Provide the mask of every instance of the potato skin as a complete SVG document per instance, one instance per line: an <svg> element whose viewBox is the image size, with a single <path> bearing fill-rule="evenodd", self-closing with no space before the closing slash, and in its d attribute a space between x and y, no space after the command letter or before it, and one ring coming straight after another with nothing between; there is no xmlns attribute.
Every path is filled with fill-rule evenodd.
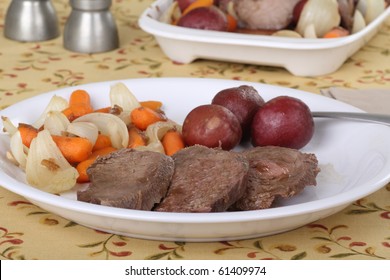
<svg viewBox="0 0 390 280"><path fill-rule="evenodd" d="M251 139L253 146L265 146L269 145L300 149L306 145L311 139L314 133L314 121L309 107L299 99L287 96L279 96L268 101L257 111L253 119L251 130Z"/></svg>
<svg viewBox="0 0 390 280"><path fill-rule="evenodd" d="M180 9L182 12L191 4L197 0L177 0L178 5Z"/></svg>
<svg viewBox="0 0 390 280"><path fill-rule="evenodd" d="M211 104L204 104L206 105L201 105L193 109L186 117L183 123L182 132L183 138L186 144L190 146L198 144L206 146L210 148L220 147L224 150L231 150L240 142L242 135L241 125L235 115L229 110L223 106Z"/></svg>
<svg viewBox="0 0 390 280"><path fill-rule="evenodd" d="M208 7L202 7L194 9L182 16L180 18L177 24L179 26L191 28L196 29L208 30L221 31L228 31L228 24L226 15L218 8L215 6L210 6Z"/></svg>
<svg viewBox="0 0 390 280"><path fill-rule="evenodd" d="M263 98L259 94L256 89L251 86L245 85L240 85L242 86L229 88L219 91L214 97L211 103L223 106L233 112L239 121L241 126L244 138L248 138L250 134L252 120L254 115L257 111L265 102Z"/></svg>

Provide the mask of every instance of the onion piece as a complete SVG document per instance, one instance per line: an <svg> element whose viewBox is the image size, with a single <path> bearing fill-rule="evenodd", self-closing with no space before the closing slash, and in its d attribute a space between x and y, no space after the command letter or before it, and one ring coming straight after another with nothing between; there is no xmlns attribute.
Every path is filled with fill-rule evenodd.
<svg viewBox="0 0 390 280"><path fill-rule="evenodd" d="M141 106L139 102L132 92L127 88L125 84L121 83L118 83L112 86L111 85L110 93L110 97L111 107L113 107L116 105L120 106L123 110L124 111L126 111L131 112L132 110Z"/></svg>
<svg viewBox="0 0 390 280"><path fill-rule="evenodd" d="M78 118L73 121L73 123L82 122L88 122L92 123L97 126L98 129L101 133L109 136L113 146L118 149L127 147L129 138L127 127L123 120L117 116L112 114L95 112L93 113L87 114Z"/></svg>
<svg viewBox="0 0 390 280"><path fill-rule="evenodd" d="M357 5L357 10L359 10L362 14L365 20L366 24L368 24L371 22L381 14L386 8L386 4L384 0L359 0L358 4Z"/></svg>
<svg viewBox="0 0 390 280"><path fill-rule="evenodd" d="M303 36L306 29L310 24L314 25L316 35L320 38L333 28L340 25L341 17L338 8L338 4L337 0L309 0L304 6L300 15L296 29L297 32Z"/></svg>
<svg viewBox="0 0 390 280"><path fill-rule="evenodd" d="M27 158L26 169L26 179L29 184L42 190L51 193L55 193L55 194L70 190L75 185L78 174L77 170L68 163L53 140L48 130L43 130L38 133L37 137L32 140Z"/></svg>
<svg viewBox="0 0 390 280"><path fill-rule="evenodd" d="M49 131L51 135L61 135L66 131L68 126L69 126L70 122L68 119L62 112L58 111L49 111L44 121L44 129L48 130Z"/></svg>
<svg viewBox="0 0 390 280"><path fill-rule="evenodd" d="M304 33L304 38L309 38L313 39L318 38L315 30L314 24L310 24L305 28Z"/></svg>
<svg viewBox="0 0 390 280"><path fill-rule="evenodd" d="M49 103L43 112L40 116L32 125L32 126L36 128L40 128L43 125L47 115L49 111L61 111L67 108L68 106L68 101L65 99L61 97L54 95L49 102Z"/></svg>
<svg viewBox="0 0 390 280"><path fill-rule="evenodd" d="M277 31L273 33L272 32L272 36L284 37L297 38L302 38L302 37L298 32L291 30L284 29L282 30Z"/></svg>
<svg viewBox="0 0 390 280"><path fill-rule="evenodd" d="M14 125L8 117L2 116L3 127L3 131L7 133L12 136L12 135L18 131L18 130L17 126Z"/></svg>
<svg viewBox="0 0 390 280"><path fill-rule="evenodd" d="M353 24L351 32L353 34L358 32L366 27L366 23L364 18L360 11L359 10L355 10Z"/></svg>
<svg viewBox="0 0 390 280"><path fill-rule="evenodd" d="M164 23L171 24L177 22L177 21L181 16L181 12L177 1L173 1L168 8L162 14L159 19L159 21Z"/></svg>
<svg viewBox="0 0 390 280"><path fill-rule="evenodd" d="M141 150L145 150L159 152L164 154L164 148L161 142L161 140L166 133L170 130L172 129L176 129L177 131L181 132L182 128L180 125L175 122L171 120L166 120L168 121L160 121L148 126L148 127L145 132L146 137L148 138L148 142L146 146L139 146L134 149Z"/></svg>
<svg viewBox="0 0 390 280"><path fill-rule="evenodd" d="M18 131L12 135L10 139L10 150L14 160L15 160L19 167L23 169L23 171L26 167L28 149L25 145L24 147L22 140L21 135L19 131Z"/></svg>
<svg viewBox="0 0 390 280"><path fill-rule="evenodd" d="M99 134L98 128L94 123L88 122L83 122L79 121L81 122L74 122L69 124L66 131L72 134L82 138L87 138L93 145L95 144L98 137L98 132Z"/></svg>
<svg viewBox="0 0 390 280"><path fill-rule="evenodd" d="M125 84L121 83L114 84L116 85L111 86L110 93L110 97L111 107L118 106L122 109L122 112L117 116L124 121L126 125L130 124L130 114L132 110L141 106L139 102L132 92L127 88Z"/></svg>

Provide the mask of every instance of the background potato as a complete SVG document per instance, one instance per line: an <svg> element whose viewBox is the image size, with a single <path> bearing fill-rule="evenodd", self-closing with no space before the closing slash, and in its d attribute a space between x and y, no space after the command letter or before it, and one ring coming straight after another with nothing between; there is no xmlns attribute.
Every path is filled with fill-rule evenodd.
<svg viewBox="0 0 390 280"><path fill-rule="evenodd" d="M179 26L197 29L208 30L223 31L227 31L228 27L228 24L226 16L220 9L215 6L211 6L207 7L202 7L194 9L182 16L180 18L177 24Z"/></svg>

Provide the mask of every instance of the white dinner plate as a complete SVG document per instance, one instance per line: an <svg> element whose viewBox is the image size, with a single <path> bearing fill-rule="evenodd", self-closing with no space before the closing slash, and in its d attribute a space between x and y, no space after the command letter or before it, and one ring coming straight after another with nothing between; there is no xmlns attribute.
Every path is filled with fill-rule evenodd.
<svg viewBox="0 0 390 280"><path fill-rule="evenodd" d="M174 0L157 0L143 12L139 19L139 25L144 31L153 35L164 53L173 61L181 63L190 63L199 58L262 65L283 67L296 76L316 76L328 74L335 71L351 56L370 40L377 32L385 20L390 14L390 7L362 30L349 36L333 39L307 39L233 33L194 29L171 25L159 21L161 16Z"/></svg>
<svg viewBox="0 0 390 280"><path fill-rule="evenodd" d="M157 240L194 241L193 242L244 239L274 234L294 229L336 213L355 201L372 193L384 186L390 181L390 150L388 146L390 139L390 127L381 125L359 122L323 119L316 119L314 137L302 151L313 153L317 156L321 170L317 178L318 183L317 187L307 187L301 194L289 199L279 200L276 207L263 210L222 213L168 213L122 209L97 205L76 201L75 191L61 196L46 193L26 184L24 173L6 159L6 152L9 148L9 136L0 133L0 185L9 190L24 197L33 203L48 211L85 226L126 236ZM214 79L176 78L123 79L123 81L139 100L159 100L163 102L166 115L181 124L187 113L197 105L209 103L214 95L220 90L245 84L254 86L265 100L281 95L294 96L304 101L312 110L331 111L360 111L354 107L326 97L292 89L242 81ZM119 81L109 81L61 89L25 100L1 111L0 115L9 117L14 123L22 122L31 123L37 118L46 106L51 96L56 95L68 97L75 88L87 90L91 95L94 107L98 108L109 105L109 87Z"/></svg>

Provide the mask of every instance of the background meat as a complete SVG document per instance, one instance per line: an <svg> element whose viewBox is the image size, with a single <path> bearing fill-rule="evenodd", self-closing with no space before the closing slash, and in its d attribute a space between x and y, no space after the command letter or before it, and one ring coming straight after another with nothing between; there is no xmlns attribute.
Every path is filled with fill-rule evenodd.
<svg viewBox="0 0 390 280"><path fill-rule="evenodd" d="M87 190L77 192L78 200L98 204L115 207L142 210L151 210L157 202L158 204L166 193L172 176L174 171L174 163L171 157L166 156L160 153L147 151L138 151L131 149L122 149L118 151L97 159L93 165L87 170L91 183Z"/></svg>
<svg viewBox="0 0 390 280"><path fill-rule="evenodd" d="M175 170L167 196L160 205L156 207L156 211L173 212L218 212L227 210L231 205L243 195L246 187L246 181L248 169L248 162L243 155L237 153L196 145L183 149L172 156L175 162Z"/></svg>
<svg viewBox="0 0 390 280"><path fill-rule="evenodd" d="M316 185L316 177L319 172L318 163L317 159L314 154L306 154L294 149L270 146L252 148L242 152L249 161L250 167L248 174L248 178L247 189L243 197L234 204L233 210L252 210L263 209L271 207L275 197L279 196L285 198L290 197L301 192L307 186Z"/></svg>
<svg viewBox="0 0 390 280"><path fill-rule="evenodd" d="M255 29L277 30L282 29L288 26L292 20L293 14L293 10L295 6L300 0L234 0L234 8L237 15L244 28Z"/></svg>

